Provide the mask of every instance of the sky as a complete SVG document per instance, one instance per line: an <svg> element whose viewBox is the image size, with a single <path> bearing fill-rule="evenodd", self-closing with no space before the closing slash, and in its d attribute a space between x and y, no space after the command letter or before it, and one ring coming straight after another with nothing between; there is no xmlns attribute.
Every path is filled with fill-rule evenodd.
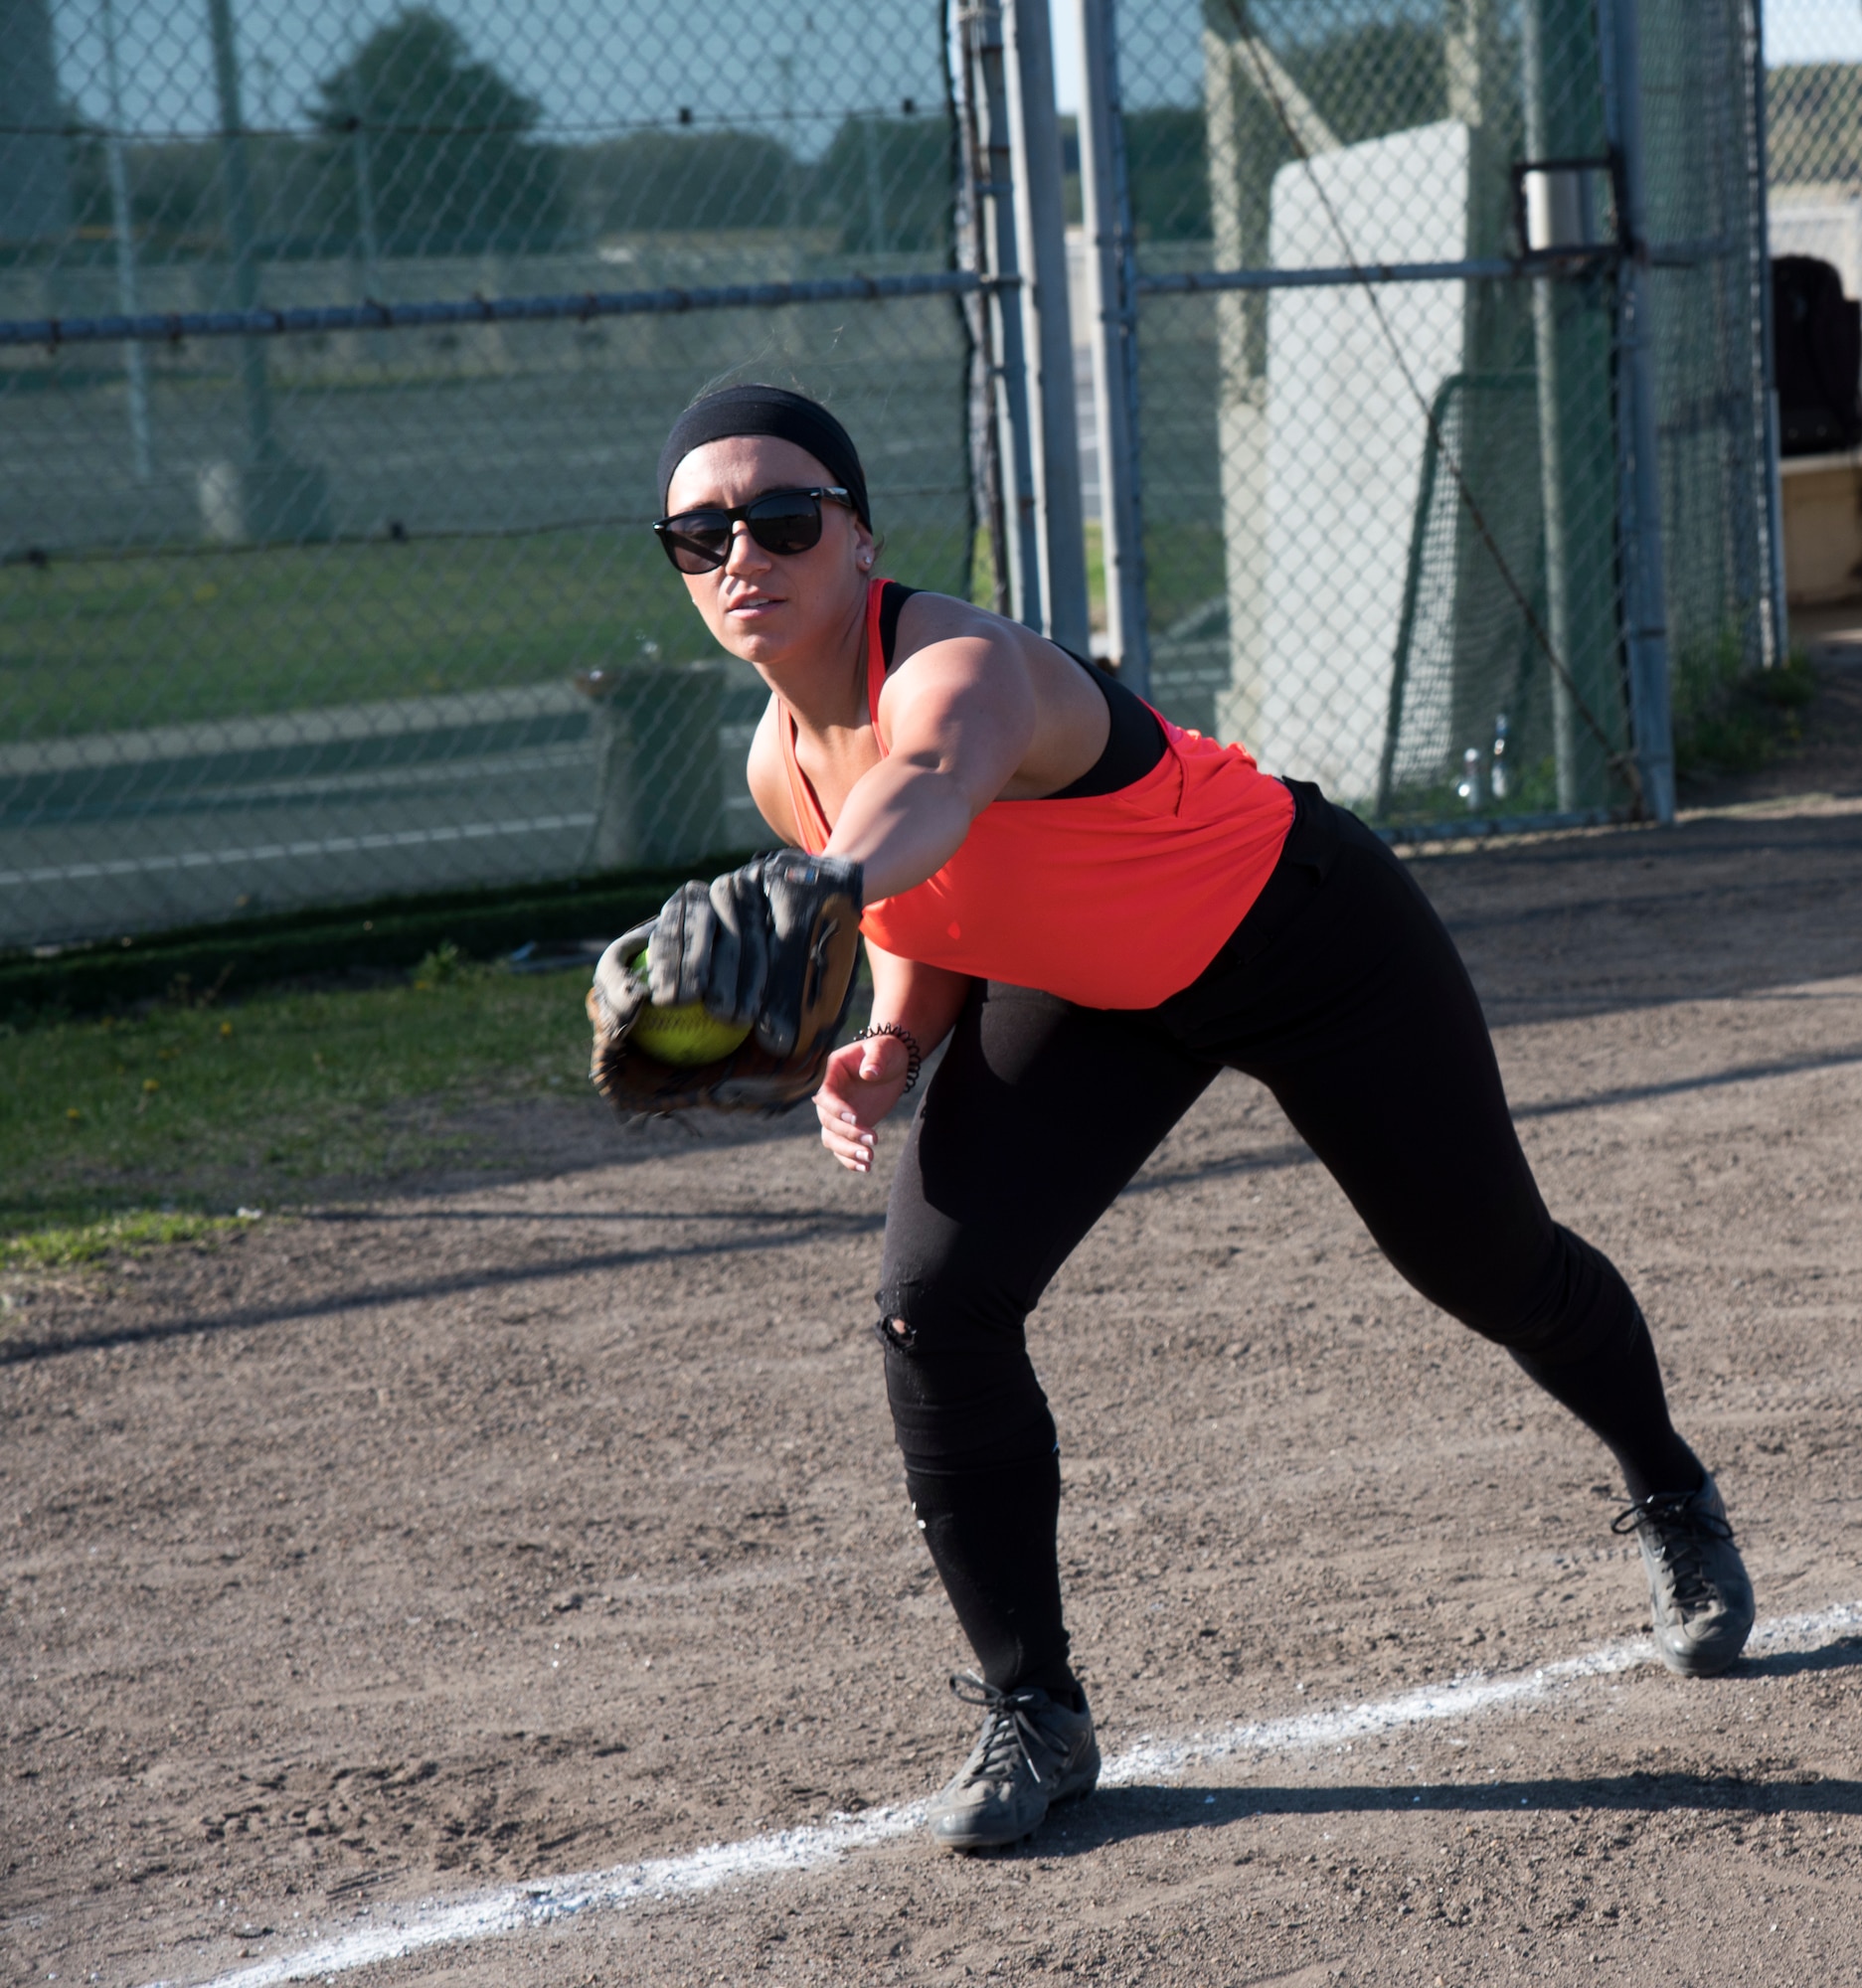
<svg viewBox="0 0 1862 1988"><path fill-rule="evenodd" d="M789 0L690 10L668 8L664 0L431 0L461 30L473 51L542 102L545 123L566 140L637 122L661 123L688 106L700 121L787 123L799 150L817 152L850 110L896 113L905 97L932 109L943 97L941 0ZM232 0L242 61L248 123L259 127L299 127L314 87L370 30L399 12L400 0ZM144 131L206 132L214 126L206 0L114 0L127 126ZM1121 0L1122 81L1129 106L1200 100L1200 0ZM1769 62L1862 61L1862 0L1763 0ZM100 26L105 0L50 0L63 89L89 118L107 120ZM1064 112L1077 109L1080 85L1074 0L1052 0L1059 103Z"/></svg>
<svg viewBox="0 0 1862 1988"><path fill-rule="evenodd" d="M700 120L795 122L803 149L819 147L850 109L897 113L905 97L933 109L943 94L940 0L820 0L685 12L655 0L430 0L465 36L472 50L542 102L545 122L572 140L581 131L664 120L688 106ZM400 0L233 0L248 124L265 129L300 125L315 84L370 31L400 11ZM140 131L206 132L215 124L206 0L114 0L125 124ZM1148 58L1129 79L1132 101L1196 100L1201 86L1197 0L1128 0L1126 26L1139 30ZM62 87L88 118L107 121L102 0L50 0ZM1053 0L1058 89L1062 110L1077 109L1080 83L1072 0ZM888 32L873 32L884 9Z"/></svg>
<svg viewBox="0 0 1862 1988"><path fill-rule="evenodd" d="M1763 12L1767 62L1772 65L1817 62L1862 62L1862 0L1765 0Z"/></svg>
<svg viewBox="0 0 1862 1988"><path fill-rule="evenodd" d="M897 17L885 35L870 32L876 0L797 0L797 4L672 9L661 0L429 0L463 34L471 52L541 102L544 125L566 140L638 123L667 123L688 107L698 121L793 123L804 150L822 144L849 110L897 112L906 97L934 110L943 94L939 0L884 0ZM245 119L254 128L300 127L315 88L373 29L402 11L397 0L232 0L243 79ZM125 123L138 131L205 132L215 124L206 0L115 0ZM50 0L63 88L86 114L102 120L106 109L100 0Z"/></svg>

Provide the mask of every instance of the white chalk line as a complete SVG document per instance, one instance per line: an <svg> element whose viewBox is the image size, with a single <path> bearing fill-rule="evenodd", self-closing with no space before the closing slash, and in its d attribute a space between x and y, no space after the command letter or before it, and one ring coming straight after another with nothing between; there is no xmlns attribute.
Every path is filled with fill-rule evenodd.
<svg viewBox="0 0 1862 1988"><path fill-rule="evenodd" d="M382 1922L216 1977L202 1988L253 1988L335 1975L437 1947L452 1946L597 1912L619 1911L644 1902L664 1902L818 1868L907 1835L923 1825L928 1804L920 1801L647 1861L519 1886L475 1898L395 1908ZM1494 1678L1478 1672L1384 1700L1166 1740L1145 1738L1103 1763L1100 1786L1125 1786L1175 1778L1195 1765L1335 1746L1420 1726L1457 1721L1504 1707L1547 1701L1584 1680L1622 1673L1655 1662L1653 1641L1639 1638L1609 1643L1535 1671ZM1838 1634L1862 1630L1862 1600L1759 1624L1747 1648L1814 1647ZM166 1980L148 1988L179 1988Z"/></svg>

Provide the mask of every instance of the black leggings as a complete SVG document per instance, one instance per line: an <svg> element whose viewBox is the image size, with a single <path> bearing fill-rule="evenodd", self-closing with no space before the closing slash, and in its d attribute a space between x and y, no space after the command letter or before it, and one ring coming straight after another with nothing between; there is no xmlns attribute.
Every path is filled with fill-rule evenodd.
<svg viewBox="0 0 1862 1988"><path fill-rule="evenodd" d="M889 1396L915 1510L959 1618L991 1684L1072 1689L1054 1544L1060 1477L1054 1422L1026 1350L1023 1322L1064 1260L1224 1065L1265 1082L1406 1280L1451 1315L1500 1345L1610 1446L1634 1496L1698 1485L1701 1466L1671 1427L1648 1330L1622 1277L1600 1251L1551 1220L1514 1133L1483 1013L1450 938L1408 871L1362 823L1295 782L1296 816L1284 853L1257 904L1199 980L1154 1010L1098 1012L997 982L975 986L908 1139L891 1193L880 1303Z"/></svg>

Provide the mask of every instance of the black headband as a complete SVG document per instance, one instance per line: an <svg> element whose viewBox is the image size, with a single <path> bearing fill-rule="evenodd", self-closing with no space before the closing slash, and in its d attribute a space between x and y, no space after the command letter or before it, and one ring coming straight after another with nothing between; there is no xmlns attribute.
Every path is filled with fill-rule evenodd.
<svg viewBox="0 0 1862 1988"><path fill-rule="evenodd" d="M726 388L701 398L681 414L659 455L658 472L662 512L667 507L669 487L675 470L686 455L709 442L737 435L768 435L798 444L822 463L834 483L845 488L860 521L871 529L871 516L863 471L855 446L840 422L822 406L800 395L773 386L749 384Z"/></svg>

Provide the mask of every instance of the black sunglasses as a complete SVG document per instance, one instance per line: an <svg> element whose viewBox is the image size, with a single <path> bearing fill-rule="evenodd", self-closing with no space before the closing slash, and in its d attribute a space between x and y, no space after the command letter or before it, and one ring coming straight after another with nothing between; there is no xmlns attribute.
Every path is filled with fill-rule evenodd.
<svg viewBox="0 0 1862 1988"><path fill-rule="evenodd" d="M767 553L792 556L817 546L822 534L821 500L825 499L853 509L847 489L837 486L773 490L736 508L708 507L657 520L653 528L674 567L684 574L700 574L721 569L729 558L735 523L742 519L755 543Z"/></svg>

